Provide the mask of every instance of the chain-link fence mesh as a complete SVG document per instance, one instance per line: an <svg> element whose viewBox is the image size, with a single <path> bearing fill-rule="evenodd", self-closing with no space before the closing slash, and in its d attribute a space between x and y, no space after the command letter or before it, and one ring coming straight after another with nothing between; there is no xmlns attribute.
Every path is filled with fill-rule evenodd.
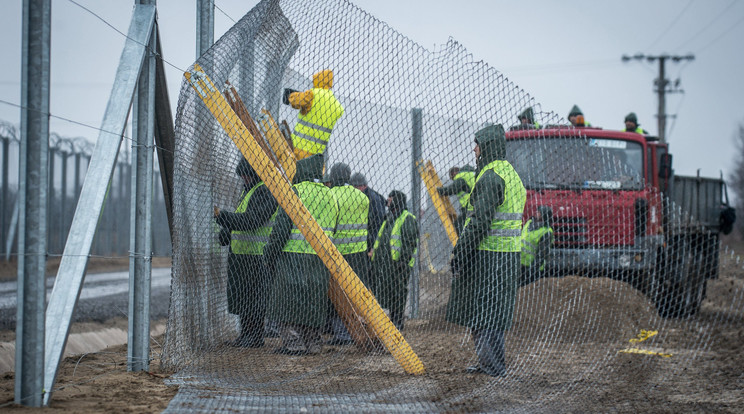
<svg viewBox="0 0 744 414"><path fill-rule="evenodd" d="M47 227L48 233L48 252L50 257L60 257L63 252L94 145L87 137L65 137L51 132L49 150L49 210ZM130 241L130 181L132 169L128 151L131 141L125 140L122 146L121 156L114 169L108 193L107 204L102 213L97 233L91 248L91 257L125 257L129 255ZM0 244L5 261L14 260L17 254L17 231L19 212L17 197L19 180L18 161L20 148L17 128L8 122L0 120L0 185ZM153 256L170 256L172 252L163 194L159 178L160 174L156 166L153 195L154 217L152 231Z"/></svg>
<svg viewBox="0 0 744 414"><path fill-rule="evenodd" d="M726 365L741 342L743 275L737 256L720 250L719 233L731 224L721 180L674 177L666 145L638 134L572 127L488 64L477 62L454 40L432 51L421 47L348 2L330 0L312 3L265 0L248 13L191 68L181 88L176 124L172 297L163 357L164 368L175 370L186 394L205 397L171 403L171 408L223 409L231 404L214 396L231 391L235 404L262 410L286 406L333 410L356 406L368 411L437 410L491 411L501 409L536 411L635 410L663 401L671 407L701 410L741 405L741 369ZM430 160L455 208L454 214L438 203L437 181L425 162Z"/></svg>

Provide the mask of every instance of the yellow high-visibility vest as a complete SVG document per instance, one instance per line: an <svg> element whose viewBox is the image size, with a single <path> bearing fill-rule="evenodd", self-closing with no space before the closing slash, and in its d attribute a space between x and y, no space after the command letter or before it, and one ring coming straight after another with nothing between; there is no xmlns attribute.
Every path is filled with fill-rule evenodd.
<svg viewBox="0 0 744 414"><path fill-rule="evenodd" d="M410 216L414 219L416 219L415 215L414 215L407 210L403 210L403 211L394 222L389 244L391 251L391 257L395 262L400 260L402 245L401 234L401 230L406 218ZM378 237L375 241L372 259L374 260L375 253L379 247L379 241L383 233L387 219L382 225L378 233ZM415 258L417 253L417 247L416 247L408 264L412 268L415 262ZM418 245L418 238L416 241L416 245Z"/></svg>
<svg viewBox="0 0 744 414"><path fill-rule="evenodd" d="M531 267L533 264L537 250L537 247L542 237L546 236L551 238L551 243L552 245L553 229L547 225L534 230L528 230L533 220L529 219L523 227L521 239L522 237L521 265L525 267ZM539 265L539 270L544 270L545 266L545 259Z"/></svg>
<svg viewBox="0 0 744 414"><path fill-rule="evenodd" d="M231 249L232 253L237 254L262 255L264 247L267 243L275 220L276 210L271 218L262 226L254 230L248 231L243 231L233 230L231 233ZM245 213L250 199L254 192L261 186L266 185L262 182L259 182L248 191L243 197L235 212L238 213Z"/></svg>
<svg viewBox="0 0 744 414"><path fill-rule="evenodd" d="M475 172L471 171L462 171L457 174L454 179L462 179L466 182L469 189L467 192L461 192L457 194L462 210L467 208L470 195L475 183Z"/></svg>
<svg viewBox="0 0 744 414"><path fill-rule="evenodd" d="M300 199L326 235L330 238L332 237L338 214L338 206L335 197L329 188L323 184L310 181L304 181L293 186L297 191ZM283 248L284 252L311 254L316 254L315 251L297 227L293 225L291 231L290 236Z"/></svg>
<svg viewBox="0 0 744 414"><path fill-rule="evenodd" d="M367 251L369 199L364 193L352 186L348 185L332 187L331 190L335 196L339 207L339 213L335 232L333 236L334 243L341 254L344 255L365 252Z"/></svg>
<svg viewBox="0 0 744 414"><path fill-rule="evenodd" d="M504 202L498 206L487 234L480 243L477 249L481 250L499 252L521 252L522 216L526 199L526 191L520 178L510 163L505 160L494 160L481 170L476 180L476 185L486 171L491 170L502 178L505 184ZM464 230L469 223L472 217L468 217L465 223Z"/></svg>
<svg viewBox="0 0 744 414"><path fill-rule="evenodd" d="M320 88L313 88L313 102L310 111L306 114L298 113L298 119L292 134L292 141L294 148L310 155L312 155L325 152L332 131L337 121L344 113L344 108L336 98L331 90Z"/></svg>

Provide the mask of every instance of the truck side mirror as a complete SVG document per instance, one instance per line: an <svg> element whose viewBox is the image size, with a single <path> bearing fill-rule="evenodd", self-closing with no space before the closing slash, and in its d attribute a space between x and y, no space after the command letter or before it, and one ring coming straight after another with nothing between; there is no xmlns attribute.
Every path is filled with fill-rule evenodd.
<svg viewBox="0 0 744 414"><path fill-rule="evenodd" d="M658 176L663 179L669 179L672 174L672 155L668 153L665 153L660 155L660 162Z"/></svg>

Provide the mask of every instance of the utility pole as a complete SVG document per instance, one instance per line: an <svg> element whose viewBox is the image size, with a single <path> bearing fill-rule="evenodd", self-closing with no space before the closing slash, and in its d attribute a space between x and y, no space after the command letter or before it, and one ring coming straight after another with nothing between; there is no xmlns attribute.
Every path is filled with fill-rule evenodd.
<svg viewBox="0 0 744 414"><path fill-rule="evenodd" d="M680 81L678 78L673 84L666 78L665 69L666 62L670 60L675 63L685 60L691 61L695 59L694 55L690 54L685 56L673 55L659 55L655 56L640 54L641 53L631 56L623 55L621 59L624 63L633 60L641 61L645 59L648 63L659 62L659 77L654 81L655 91L658 96L658 134L661 142L666 142L666 120L667 116L666 111L666 93L681 93L685 92L679 87Z"/></svg>

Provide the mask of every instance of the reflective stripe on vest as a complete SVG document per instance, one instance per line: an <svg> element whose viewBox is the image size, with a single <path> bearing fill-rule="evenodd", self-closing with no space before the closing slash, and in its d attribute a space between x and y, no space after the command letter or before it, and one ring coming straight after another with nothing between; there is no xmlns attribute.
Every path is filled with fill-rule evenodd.
<svg viewBox="0 0 744 414"><path fill-rule="evenodd" d="M333 237L334 243L339 251L343 255L366 252L367 250L369 199L364 193L352 186L348 185L336 186L331 189L338 203L339 211L336 228Z"/></svg>
<svg viewBox="0 0 744 414"><path fill-rule="evenodd" d="M231 249L232 253L237 254L262 255L264 247L268 242L269 236L273 227L276 211L271 218L263 226L251 231L241 231L233 230L231 233ZM260 182L249 190L242 199L235 212L238 213L245 213L250 199L253 194L259 187L265 184Z"/></svg>
<svg viewBox="0 0 744 414"><path fill-rule="evenodd" d="M521 265L525 267L531 267L533 264L539 243L543 236L548 235L552 240L553 234L553 228L544 226L534 230L529 230L532 221L531 219L523 226L522 237L521 235L522 242ZM539 270L544 270L546 261L545 257L540 265Z"/></svg>
<svg viewBox="0 0 744 414"><path fill-rule="evenodd" d="M400 260L402 246L401 231L403 225L407 217L409 216L416 220L415 215L411 214L408 210L404 210L394 222L389 244L391 251L391 257L395 262ZM379 247L379 240L383 233L387 220L382 223L382 225L374 244L374 249L372 258L374 261L375 252ZM415 258L417 253L417 248L416 246L408 265L413 268L415 262ZM418 238L416 241L416 245L418 245Z"/></svg>
<svg viewBox="0 0 744 414"><path fill-rule="evenodd" d="M478 250L501 252L521 252L522 216L526 199L526 191L520 178L510 163L504 160L495 160L484 167L476 179L476 185L486 171L491 170L505 181L504 202L498 206L494 215L488 232L478 246ZM469 212L470 217L466 220L465 227L469 224L473 213Z"/></svg>
<svg viewBox="0 0 744 414"><path fill-rule="evenodd" d="M292 141L294 148L301 150L310 154L324 153L331 134L336 122L344 114L344 109L340 102L336 99L332 91L328 89L318 88L312 88L313 99L310 111L306 114L299 113L297 122L292 135Z"/></svg>
<svg viewBox="0 0 744 414"><path fill-rule="evenodd" d="M475 183L475 173L472 171L464 171L457 174L454 179L463 179L467 183L468 189L466 192L461 192L457 194L459 202L460 202L461 208L467 208L470 195Z"/></svg>
<svg viewBox="0 0 744 414"><path fill-rule="evenodd" d="M304 181L293 186L297 191L300 199L326 235L331 239L338 214L338 206L332 191L323 184L309 181ZM316 252L305 238L297 227L293 225L291 231L290 236L283 248L285 252L309 254L316 254Z"/></svg>

